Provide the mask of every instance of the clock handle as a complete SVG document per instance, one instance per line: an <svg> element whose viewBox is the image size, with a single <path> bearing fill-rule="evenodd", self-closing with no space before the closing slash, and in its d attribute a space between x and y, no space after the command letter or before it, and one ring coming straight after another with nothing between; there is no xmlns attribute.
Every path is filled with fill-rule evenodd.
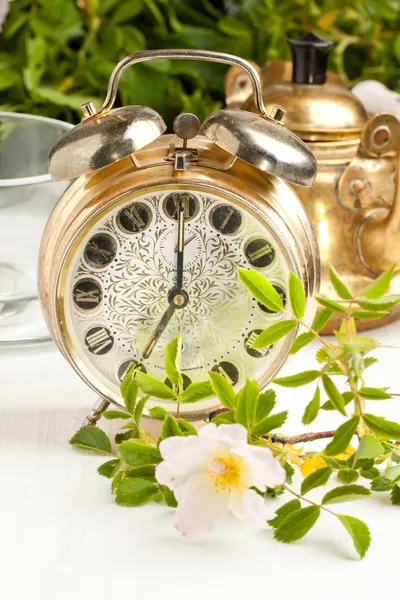
<svg viewBox="0 0 400 600"><path fill-rule="evenodd" d="M90 425L95 426L101 417L103 413L109 408L110 402L103 397L99 397L90 412L84 420L82 426Z"/></svg>
<svg viewBox="0 0 400 600"><path fill-rule="evenodd" d="M115 101L117 93L119 81L122 75L127 68L134 64L150 60L159 59L190 59L221 63L241 67L247 74L251 82L253 90L254 103L258 113L268 120L275 122L274 115L270 116L267 113L263 102L261 82L257 71L252 64L245 60L236 56L230 54L204 50L186 49L170 49L166 50L148 50L129 55L123 59L117 64L112 73L109 82L107 94L102 107L97 113L91 112L87 112L86 117L99 116L109 111L112 107Z"/></svg>

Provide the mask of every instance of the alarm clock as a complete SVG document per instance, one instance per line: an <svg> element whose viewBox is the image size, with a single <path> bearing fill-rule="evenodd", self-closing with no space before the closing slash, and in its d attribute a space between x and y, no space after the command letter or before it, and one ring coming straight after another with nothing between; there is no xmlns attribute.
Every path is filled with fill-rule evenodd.
<svg viewBox="0 0 400 600"><path fill-rule="evenodd" d="M59 201L48 222L41 245L39 272L40 298L49 329L59 349L81 378L99 395L99 401L89 415L88 423L95 423L109 403L121 406L120 382L132 365L170 385L164 371L165 347L179 333L183 338L181 366L184 386L207 379L209 371L217 371L238 388L249 378L255 378L263 387L284 363L296 332L265 349L256 350L251 345L261 331L288 316L287 278L291 270L299 276L307 294L306 322L314 315L313 294L318 290L320 275L318 248L310 222L294 190L284 182L310 187L316 174L316 162L309 148L280 122L285 111L277 105L267 115L257 72L249 62L229 54L194 50L155 50L129 55L118 64L111 75L106 100L98 112L90 101L83 106L84 120L60 138L49 153L49 170L54 180L74 180ZM145 106L113 107L121 74L132 64L153 59L197 59L241 66L251 79L257 114L240 110L217 110L201 124L193 113L176 116L173 134L165 134L166 126L160 114ZM238 279L238 268L255 270L268 278L280 295L286 308L275 314L251 296ZM192 420L203 418L218 406L217 397L209 397L195 404L181 406L180 415ZM174 413L175 403L151 398L146 407L157 404Z"/></svg>

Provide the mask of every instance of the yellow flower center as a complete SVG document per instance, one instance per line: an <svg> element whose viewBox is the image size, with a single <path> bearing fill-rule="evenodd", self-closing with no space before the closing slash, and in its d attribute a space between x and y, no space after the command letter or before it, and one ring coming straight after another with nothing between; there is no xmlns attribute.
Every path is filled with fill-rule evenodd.
<svg viewBox="0 0 400 600"><path fill-rule="evenodd" d="M242 485L241 478L242 470L237 461L233 458L217 457L209 465L208 473L213 480L217 492L224 491L228 488L230 492L231 487Z"/></svg>

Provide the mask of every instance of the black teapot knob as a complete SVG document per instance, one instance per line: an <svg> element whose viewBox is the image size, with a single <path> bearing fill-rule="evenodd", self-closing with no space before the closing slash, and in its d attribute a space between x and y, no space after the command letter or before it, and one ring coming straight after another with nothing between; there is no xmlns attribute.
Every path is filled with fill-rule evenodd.
<svg viewBox="0 0 400 600"><path fill-rule="evenodd" d="M333 46L332 42L321 37L313 33L307 33L295 39L289 40L292 52L293 64L292 82L299 84L324 84L326 80L327 62L330 51Z"/></svg>

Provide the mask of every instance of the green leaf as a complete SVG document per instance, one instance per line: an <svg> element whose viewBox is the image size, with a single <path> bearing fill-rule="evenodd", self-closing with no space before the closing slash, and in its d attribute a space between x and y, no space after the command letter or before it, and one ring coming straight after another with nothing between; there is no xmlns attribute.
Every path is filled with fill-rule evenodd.
<svg viewBox="0 0 400 600"><path fill-rule="evenodd" d="M162 493L164 500L165 504L170 507L175 508L177 507L177 502L175 498L174 494L168 487L163 485L164 486L160 486L160 489Z"/></svg>
<svg viewBox="0 0 400 600"><path fill-rule="evenodd" d="M392 505L399 506L400 506L400 487L397 485L395 485L392 490L391 493L391 501Z"/></svg>
<svg viewBox="0 0 400 600"><path fill-rule="evenodd" d="M167 414L164 419L163 425L161 433L161 439L165 439L169 437L178 436L183 436L184 434L175 418L171 414Z"/></svg>
<svg viewBox="0 0 400 600"><path fill-rule="evenodd" d="M299 335L298 335L294 342L293 342L289 352L291 355L295 354L301 349L311 342L314 338L314 333L310 332L305 332Z"/></svg>
<svg viewBox="0 0 400 600"><path fill-rule="evenodd" d="M127 409L129 413L133 416L137 399L139 389L139 385L136 380L132 380L127 387L125 391L124 398L124 402Z"/></svg>
<svg viewBox="0 0 400 600"><path fill-rule="evenodd" d="M278 341L287 335L297 327L297 321L293 320L284 320L276 323L266 329L260 334L258 336L254 342L251 347L255 349L261 349L271 345Z"/></svg>
<svg viewBox="0 0 400 600"><path fill-rule="evenodd" d="M331 442L325 447L324 454L327 456L331 456L333 457L345 451L357 429L360 420L360 416L355 416L338 427L334 436Z"/></svg>
<svg viewBox="0 0 400 600"><path fill-rule="evenodd" d="M286 420L288 415L288 411L284 411L264 418L257 422L255 426L252 429L252 435L264 435L280 427L284 424Z"/></svg>
<svg viewBox="0 0 400 600"><path fill-rule="evenodd" d="M254 297L257 300L267 308L274 312L279 312L283 310L284 306L281 297L268 280L258 272L244 269L238 269L239 280L241 281Z"/></svg>
<svg viewBox="0 0 400 600"><path fill-rule="evenodd" d="M344 398L345 406L349 404L354 398L354 396L353 392L347 391L342 394L343 398ZM327 400L321 407L321 409L326 410L336 410L334 406L330 400Z"/></svg>
<svg viewBox="0 0 400 600"><path fill-rule="evenodd" d="M120 23L129 22L133 19L142 11L144 3L143 0L127 0L122 3L118 3L117 8L113 12L112 19L113 23Z"/></svg>
<svg viewBox="0 0 400 600"><path fill-rule="evenodd" d="M212 418L212 422L216 424L216 425L225 424L231 424L235 423L234 415L234 411L228 411L216 415L216 416Z"/></svg>
<svg viewBox="0 0 400 600"><path fill-rule="evenodd" d="M170 387L154 378L148 375L141 372L138 372L136 376L140 387L144 394L154 397L162 399L167 399L172 400L176 398L175 394Z"/></svg>
<svg viewBox="0 0 400 600"><path fill-rule="evenodd" d="M325 391L332 403L339 412L345 416L346 416L345 403L343 397L330 377L324 373L322 375L322 381Z"/></svg>
<svg viewBox="0 0 400 600"><path fill-rule="evenodd" d="M255 410L260 391L257 382L254 380L247 380L244 386L239 392L237 396L235 412L235 422L243 425L246 429L254 423L255 419Z"/></svg>
<svg viewBox="0 0 400 600"><path fill-rule="evenodd" d="M389 314L388 311L377 311L357 310L357 309L351 311L352 316L353 316L359 319L370 320L379 319L388 314Z"/></svg>
<svg viewBox="0 0 400 600"><path fill-rule="evenodd" d="M359 391L360 396L369 400L381 400L388 399L392 398L391 394L386 392L387 388L362 387Z"/></svg>
<svg viewBox="0 0 400 600"><path fill-rule="evenodd" d="M393 483L387 477L383 476L378 476L378 477L374 479L371 483L371 490L377 492L385 492L390 491L393 487Z"/></svg>
<svg viewBox="0 0 400 600"><path fill-rule="evenodd" d="M301 505L300 500L294 499L284 504L275 511L276 517L267 521L268 525L272 527L278 527L288 515L300 509Z"/></svg>
<svg viewBox="0 0 400 600"><path fill-rule="evenodd" d="M339 303L319 296L315 296L315 298L318 302L320 304L328 309L329 309L334 313L344 314L348 311L347 310L345 306L340 304Z"/></svg>
<svg viewBox="0 0 400 600"><path fill-rule="evenodd" d="M293 388L308 384L316 379L321 376L321 371L311 370L310 371L306 371L293 375L281 378L274 378L271 382L281 386Z"/></svg>
<svg viewBox="0 0 400 600"><path fill-rule="evenodd" d="M181 352L182 344L182 335L179 335L170 341L165 350L165 371L171 383L177 385L182 385L183 381L182 375L180 371Z"/></svg>
<svg viewBox="0 0 400 600"><path fill-rule="evenodd" d="M341 278L335 268L331 265L329 265L329 275L333 286L339 297L345 300L350 300L354 297Z"/></svg>
<svg viewBox="0 0 400 600"><path fill-rule="evenodd" d="M322 501L322 505L346 502L356 500L363 499L371 495L371 491L363 486L357 485L343 485L345 486L340 486L331 490L323 497Z"/></svg>
<svg viewBox="0 0 400 600"><path fill-rule="evenodd" d="M365 336L358 336L353 338L351 342L351 346L352 346L361 352L367 352L376 348L380 346L380 345L377 341Z"/></svg>
<svg viewBox="0 0 400 600"><path fill-rule="evenodd" d="M123 479L116 489L116 502L118 505L129 506L141 506L147 503L155 500L160 491L160 489L158 485L146 479L136 477Z"/></svg>
<svg viewBox="0 0 400 600"><path fill-rule="evenodd" d="M129 386L132 381L135 372L134 365L132 364L125 374L120 384L120 388L121 396L125 399L126 394Z"/></svg>
<svg viewBox="0 0 400 600"><path fill-rule="evenodd" d="M140 434L138 429L136 426L129 429L128 429L123 430L125 431L119 432L115 435L115 443L118 444L131 439L140 437Z"/></svg>
<svg viewBox="0 0 400 600"><path fill-rule="evenodd" d="M393 265L389 270L379 276L375 281L365 288L359 293L360 297L364 297L369 299L373 299L380 298L386 294L389 288L391 280L394 274L397 265Z"/></svg>
<svg viewBox="0 0 400 600"><path fill-rule="evenodd" d="M224 376L217 372L209 372L210 381L212 388L214 392L218 398L222 406L229 408L235 408L236 395L233 387Z"/></svg>
<svg viewBox="0 0 400 600"><path fill-rule="evenodd" d="M366 425L377 435L384 438L393 440L400 441L400 425L395 422L389 421L382 417L377 417L371 414L365 414L363 418Z"/></svg>
<svg viewBox="0 0 400 600"><path fill-rule="evenodd" d="M194 403L208 397L213 395L213 389L211 385L210 381L204 381L202 382L196 382L192 383L183 391L179 395L180 401L184 403Z"/></svg>
<svg viewBox="0 0 400 600"><path fill-rule="evenodd" d="M162 461L161 455L158 449L138 440L130 440L119 444L118 449L124 461L130 465L136 467L144 465L152 465L157 464Z"/></svg>
<svg viewBox="0 0 400 600"><path fill-rule="evenodd" d="M364 478L371 480L373 480L379 477L380 475L380 470L375 467L370 467L372 468L364 469L365 468L360 469L360 475Z"/></svg>
<svg viewBox="0 0 400 600"><path fill-rule="evenodd" d="M269 389L259 395L257 400L255 414L255 421L257 422L264 418L264 417L268 416L273 409L276 403L276 394L274 390Z"/></svg>
<svg viewBox="0 0 400 600"><path fill-rule="evenodd" d="M324 308L319 310L313 321L312 328L315 332L319 332L328 322L331 318L335 311L329 308Z"/></svg>
<svg viewBox="0 0 400 600"><path fill-rule="evenodd" d="M108 420L121 419L131 419L131 414L120 411L114 410L110 410L103 413L102 412L102 416Z"/></svg>
<svg viewBox="0 0 400 600"><path fill-rule="evenodd" d="M317 506L310 506L305 508L301 508L289 514L275 530L274 537L279 541L287 543L291 543L300 539L306 535L315 524L320 515L320 508Z"/></svg>
<svg viewBox="0 0 400 600"><path fill-rule="evenodd" d="M352 538L355 549L361 558L364 557L370 545L371 539L370 533L368 528L366 524L362 521L354 517L342 515L336 515Z"/></svg>
<svg viewBox="0 0 400 600"><path fill-rule="evenodd" d="M400 465L395 465L397 466L392 466L387 468L385 474L388 479L393 482L395 482L399 479L400 475Z"/></svg>
<svg viewBox="0 0 400 600"><path fill-rule="evenodd" d="M136 405L134 412L134 418L136 422L136 423L139 427L144 408L149 398L149 396L143 396Z"/></svg>
<svg viewBox="0 0 400 600"><path fill-rule="evenodd" d="M400 295L394 295L392 296L372 299L366 298L355 298L360 307L369 310L381 310L385 311L391 308L400 303Z"/></svg>
<svg viewBox="0 0 400 600"><path fill-rule="evenodd" d="M314 421L318 414L320 406L320 391L318 386L313 397L309 404L307 405L303 415L302 422L304 425L308 425Z"/></svg>
<svg viewBox="0 0 400 600"><path fill-rule="evenodd" d="M326 484L330 477L332 473L332 467L324 467L312 473L303 480L301 486L301 494L304 495L310 491L315 488Z"/></svg>
<svg viewBox="0 0 400 600"><path fill-rule="evenodd" d="M107 478L112 478L115 476L119 469L121 465L121 461L118 459L113 459L106 462L99 466L98 471L99 474Z"/></svg>
<svg viewBox="0 0 400 600"><path fill-rule="evenodd" d="M108 454L112 453L111 443L105 432L96 426L90 425L86 425L79 429L70 440L70 444L84 449L107 453Z"/></svg>
<svg viewBox="0 0 400 600"><path fill-rule="evenodd" d="M357 470L349 468L345 468L339 470L337 475L340 482L345 484L349 484L353 483L359 478L359 474Z"/></svg>
<svg viewBox="0 0 400 600"><path fill-rule="evenodd" d="M179 418L178 420L177 418L178 424L182 432L186 435L198 435L198 433L195 427L190 423L184 419L183 418Z"/></svg>
<svg viewBox="0 0 400 600"><path fill-rule="evenodd" d="M163 421L165 417L168 413L165 408L158 406L156 406L149 409L148 413L151 418L155 420L159 420Z"/></svg>
<svg viewBox="0 0 400 600"><path fill-rule="evenodd" d="M304 289L301 281L295 273L291 272L289 275L289 284L288 282L290 304L294 315L297 319L302 319L304 315L305 311L306 303L306 299Z"/></svg>

